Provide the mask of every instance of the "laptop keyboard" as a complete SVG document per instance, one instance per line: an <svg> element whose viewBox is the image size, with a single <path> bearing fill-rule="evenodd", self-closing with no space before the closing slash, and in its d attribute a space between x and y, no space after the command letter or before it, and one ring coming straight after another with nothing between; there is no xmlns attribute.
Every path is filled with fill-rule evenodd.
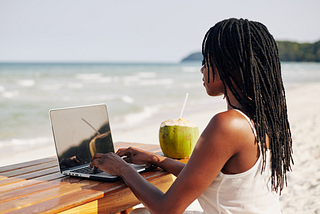
<svg viewBox="0 0 320 214"><path fill-rule="evenodd" d="M77 169L75 169L69 172L76 173L91 174L95 174L103 172L103 171L98 168L97 170L93 170L93 168L91 168L88 166L85 167ZM144 170L146 167L146 165L138 165L130 163L130 165L134 167L137 171Z"/></svg>
<svg viewBox="0 0 320 214"><path fill-rule="evenodd" d="M85 168L76 169L69 172L74 172L88 174L94 174L104 172L99 169L95 170L94 170L88 166L89 167L83 167Z"/></svg>

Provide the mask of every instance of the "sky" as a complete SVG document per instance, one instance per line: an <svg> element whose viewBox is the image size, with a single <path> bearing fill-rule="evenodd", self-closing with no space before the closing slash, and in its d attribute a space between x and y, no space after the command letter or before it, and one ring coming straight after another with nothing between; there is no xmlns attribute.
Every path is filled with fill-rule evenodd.
<svg viewBox="0 0 320 214"><path fill-rule="evenodd" d="M219 21L228 18L244 18L265 24L276 40L286 40L300 42L308 42L312 43L320 40L320 15L319 11L320 5L320 0L270 0L266 1L258 0L218 0L163 0L159 1L151 0L91 0L0 0L0 62L151 62L178 62L191 53L200 51L202 40L207 30Z"/></svg>

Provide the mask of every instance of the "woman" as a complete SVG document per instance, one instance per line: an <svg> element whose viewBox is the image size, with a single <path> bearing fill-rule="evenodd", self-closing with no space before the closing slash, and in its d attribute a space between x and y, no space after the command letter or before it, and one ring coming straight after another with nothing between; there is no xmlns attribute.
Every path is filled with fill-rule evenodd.
<svg viewBox="0 0 320 214"><path fill-rule="evenodd" d="M107 172L121 176L136 196L151 213L182 213L197 198L205 213L281 213L278 196L283 188L286 181L286 172L291 170L292 158L292 140L288 121L284 89L281 76L280 62L276 42L265 26L260 23L241 19L232 18L218 23L207 32L204 38L202 47L203 63L201 70L203 77L203 84L209 96L226 96L227 110L218 114L213 117L201 135L188 163L184 164L172 159L131 148L119 150L116 154L97 154L93 157L91 165ZM177 176L176 180L165 194L144 179L124 161L140 164L156 165ZM126 156L123 161L119 156Z"/></svg>

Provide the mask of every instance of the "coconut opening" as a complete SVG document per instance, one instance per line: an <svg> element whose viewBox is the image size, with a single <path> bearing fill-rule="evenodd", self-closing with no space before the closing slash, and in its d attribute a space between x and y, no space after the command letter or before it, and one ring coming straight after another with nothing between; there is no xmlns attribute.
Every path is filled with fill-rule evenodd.
<svg viewBox="0 0 320 214"><path fill-rule="evenodd" d="M178 119L179 120L175 119L170 119L163 122L162 122L160 127L169 126L181 126L192 127L196 127L198 126L194 123L189 121L182 118Z"/></svg>

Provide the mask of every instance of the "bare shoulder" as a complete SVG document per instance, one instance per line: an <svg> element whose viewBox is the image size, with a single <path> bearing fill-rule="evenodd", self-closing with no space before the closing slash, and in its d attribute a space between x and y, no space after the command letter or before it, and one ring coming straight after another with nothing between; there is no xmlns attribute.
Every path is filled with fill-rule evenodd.
<svg viewBox="0 0 320 214"><path fill-rule="evenodd" d="M234 174L243 172L251 168L254 164L259 156L259 152L258 145L256 142L254 133L248 120L240 113L236 111L231 110L231 111L222 112L214 116L203 133L203 137L207 140L202 142L210 143L205 146L214 150L218 149L222 154L226 155L225 163L223 165L222 171Z"/></svg>
<svg viewBox="0 0 320 214"><path fill-rule="evenodd" d="M251 146L255 138L250 125L248 121L242 114L238 112L233 110L222 112L215 115L211 120L206 128L203 133L205 137L207 135L213 137L212 135L217 135L221 141L222 139L225 146L230 143L233 147L237 147L237 146L241 147L250 142Z"/></svg>
<svg viewBox="0 0 320 214"><path fill-rule="evenodd" d="M238 131L243 131L244 128L249 130L250 131L251 129L249 124L246 118L238 112L233 110L228 110L230 111L225 111L217 114L212 118L209 124L208 123L209 128L219 129L220 131L224 131L228 132L233 131L231 132Z"/></svg>

